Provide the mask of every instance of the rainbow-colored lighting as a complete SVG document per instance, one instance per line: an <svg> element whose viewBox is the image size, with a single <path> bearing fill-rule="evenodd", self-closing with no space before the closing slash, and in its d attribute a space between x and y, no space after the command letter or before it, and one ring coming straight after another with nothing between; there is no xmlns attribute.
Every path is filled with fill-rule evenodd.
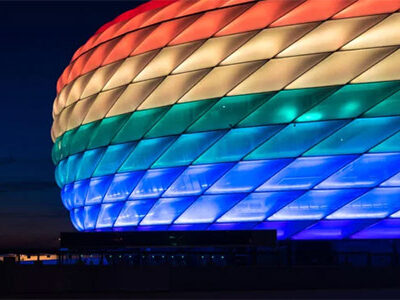
<svg viewBox="0 0 400 300"><path fill-rule="evenodd" d="M57 94L53 108L54 121L51 132L54 143L52 154L63 203L70 212L72 222L78 231L277 229L278 239L343 239L400 238L400 0L162 0L149 2L123 14L103 26L77 51L57 82Z"/></svg>

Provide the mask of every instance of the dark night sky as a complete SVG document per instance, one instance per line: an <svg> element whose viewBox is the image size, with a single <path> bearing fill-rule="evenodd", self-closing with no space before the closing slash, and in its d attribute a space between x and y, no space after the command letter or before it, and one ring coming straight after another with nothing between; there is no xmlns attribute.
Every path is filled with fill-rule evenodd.
<svg viewBox="0 0 400 300"><path fill-rule="evenodd" d="M1 138L0 157L0 248L26 247L31 248L57 246L57 238L60 231L73 231L68 215L61 202L58 188L54 182L54 168L50 155L52 144L50 136L52 102L56 94L56 81L68 63L74 51L81 45L102 25L123 12L132 8L141 3L140 1L110 2L79 2L75 1L63 2L52 1L40 2L0 2L1 41L0 48L0 67L1 106L0 131Z"/></svg>

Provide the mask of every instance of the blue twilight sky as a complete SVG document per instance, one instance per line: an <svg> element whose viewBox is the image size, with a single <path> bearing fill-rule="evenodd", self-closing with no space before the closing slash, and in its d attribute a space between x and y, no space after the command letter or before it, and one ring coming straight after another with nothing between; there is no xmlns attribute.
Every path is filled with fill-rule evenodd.
<svg viewBox="0 0 400 300"><path fill-rule="evenodd" d="M0 248L26 247L31 248L57 246L57 239L60 231L73 231L68 215L61 202L59 194L60 192L54 181L54 168L50 155L52 144L50 136L52 102L56 94L56 81L68 63L74 51L88 39L99 27L119 14L132 8L143 1L126 1L122 2L94 1L83 2L77 1L60 2L56 1L33 2L13 2L0 2L0 17L1 27L0 62L1 111L0 126L1 143L0 152Z"/></svg>

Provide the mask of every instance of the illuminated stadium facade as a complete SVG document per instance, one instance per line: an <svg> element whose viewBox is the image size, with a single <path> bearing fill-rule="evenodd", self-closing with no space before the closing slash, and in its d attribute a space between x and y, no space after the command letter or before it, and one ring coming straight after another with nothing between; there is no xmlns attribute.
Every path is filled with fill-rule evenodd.
<svg viewBox="0 0 400 300"><path fill-rule="evenodd" d="M57 82L57 96L54 102L52 136L54 143L52 155L56 168L56 180L62 191L62 201L70 213L73 224L80 231L109 230L178 230L277 229L279 239L340 239L399 238L400 234L400 7L399 0L218 0L206 1L152 1L123 14L104 26L77 51Z"/></svg>

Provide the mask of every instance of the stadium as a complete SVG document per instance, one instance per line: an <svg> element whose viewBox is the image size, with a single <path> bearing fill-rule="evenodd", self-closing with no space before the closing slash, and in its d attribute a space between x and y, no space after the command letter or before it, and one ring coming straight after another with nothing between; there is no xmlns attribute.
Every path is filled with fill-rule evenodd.
<svg viewBox="0 0 400 300"><path fill-rule="evenodd" d="M165 0L148 2L119 16L99 29L74 55L57 82L57 96L54 102L51 135L54 142L52 154L63 204L69 211L73 225L78 231L276 230L279 240L393 239L400 237L400 52L399 28L400 24L400 1L354 0L264 0L229 0L207 1Z"/></svg>

